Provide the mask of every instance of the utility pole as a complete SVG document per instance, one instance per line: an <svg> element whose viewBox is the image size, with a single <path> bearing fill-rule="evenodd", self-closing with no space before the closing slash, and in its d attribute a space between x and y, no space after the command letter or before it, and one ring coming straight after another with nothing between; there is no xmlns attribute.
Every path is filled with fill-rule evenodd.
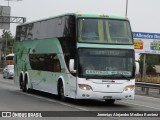
<svg viewBox="0 0 160 120"><path fill-rule="evenodd" d="M146 54L144 52L143 57L143 69L142 78L144 79L146 75Z"/></svg>
<svg viewBox="0 0 160 120"><path fill-rule="evenodd" d="M126 11L125 16L127 16L128 8L128 0L126 0Z"/></svg>
<svg viewBox="0 0 160 120"><path fill-rule="evenodd" d="M8 34L6 29L5 34L5 64L6 62L7 50L7 45L8 47L7 43L8 39Z"/></svg>

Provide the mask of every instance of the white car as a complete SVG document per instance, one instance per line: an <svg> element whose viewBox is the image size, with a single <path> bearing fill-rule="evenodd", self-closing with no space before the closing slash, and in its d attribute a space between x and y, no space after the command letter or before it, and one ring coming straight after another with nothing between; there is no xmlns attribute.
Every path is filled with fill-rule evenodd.
<svg viewBox="0 0 160 120"><path fill-rule="evenodd" d="M14 76L14 65L8 65L4 68L3 73L3 78L7 78L7 79L15 77Z"/></svg>

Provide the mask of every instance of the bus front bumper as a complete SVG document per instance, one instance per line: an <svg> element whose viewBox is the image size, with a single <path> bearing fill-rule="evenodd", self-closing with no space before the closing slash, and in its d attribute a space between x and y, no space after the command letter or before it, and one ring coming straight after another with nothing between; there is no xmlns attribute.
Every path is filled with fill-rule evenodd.
<svg viewBox="0 0 160 120"><path fill-rule="evenodd" d="M134 99L134 95L135 93L133 89L133 91L129 91L128 93L128 91L118 92L111 93L103 92L99 92L87 91L83 91L81 90L77 92L76 99L90 99L101 100L114 99L118 100L127 99Z"/></svg>

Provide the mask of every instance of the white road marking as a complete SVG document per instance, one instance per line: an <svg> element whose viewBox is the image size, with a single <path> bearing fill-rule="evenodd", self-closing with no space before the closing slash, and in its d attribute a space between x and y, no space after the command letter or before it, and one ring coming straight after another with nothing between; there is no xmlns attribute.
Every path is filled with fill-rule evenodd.
<svg viewBox="0 0 160 120"><path fill-rule="evenodd" d="M135 98L137 96L143 98L141 97L149 99L147 98L149 98L153 100L153 99L159 101L160 101L160 98L150 97L152 96L147 96L135 95Z"/></svg>
<svg viewBox="0 0 160 120"><path fill-rule="evenodd" d="M58 101L53 100L39 96L34 95L22 92L18 91L16 91L16 92L30 96L41 99L46 100L50 102L57 103L61 105L62 105L72 108L84 111L89 111L89 110L79 107L78 107L71 105Z"/></svg>
<svg viewBox="0 0 160 120"><path fill-rule="evenodd" d="M80 107L72 106L74 105L69 105L69 104L58 101L53 100L49 99L43 97L30 94L19 91L16 91L16 92L30 96L37 98L46 100L52 102L60 104L66 106L80 110L85 111L90 111L88 110ZM149 106L144 105L135 103L128 102L121 100L123 101L118 101L120 102L133 105L145 107L157 110L160 110L160 108ZM157 98L146 96L135 95L142 98L142 97L145 98L143 97L149 98L153 100L153 99L159 101L160 99L160 98Z"/></svg>
<svg viewBox="0 0 160 120"><path fill-rule="evenodd" d="M120 102L129 104L139 106L150 108L158 110L160 110L160 108L152 107L153 106L148 106L140 104L133 103L124 101L118 101Z"/></svg>
<svg viewBox="0 0 160 120"><path fill-rule="evenodd" d="M39 96L34 95L22 92L18 91L16 92L23 94L37 98L45 100L52 102L57 103L61 105L62 105L72 108L84 111L90 111L88 110L80 107L72 106L74 105L69 105L69 104L58 101L53 100ZM145 107L157 110L160 110L160 108L152 107L153 106L148 106L140 104L133 103L124 101L118 101L120 102L129 104L139 106Z"/></svg>

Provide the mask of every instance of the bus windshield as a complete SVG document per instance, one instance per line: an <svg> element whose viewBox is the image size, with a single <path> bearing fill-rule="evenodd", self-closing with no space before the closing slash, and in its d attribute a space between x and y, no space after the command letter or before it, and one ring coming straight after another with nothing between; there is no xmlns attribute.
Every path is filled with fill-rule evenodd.
<svg viewBox="0 0 160 120"><path fill-rule="evenodd" d="M84 49L80 48L78 52L79 52L79 62L78 73L79 77L99 78L112 78L116 79L133 78L134 76L134 51L132 50L124 50L116 49L118 50L108 49Z"/></svg>
<svg viewBox="0 0 160 120"><path fill-rule="evenodd" d="M101 43L118 44L133 44L132 33L131 31L129 22L126 20L108 19L91 19L85 18L83 19L79 19L78 22L78 41L80 42L97 43Z"/></svg>

